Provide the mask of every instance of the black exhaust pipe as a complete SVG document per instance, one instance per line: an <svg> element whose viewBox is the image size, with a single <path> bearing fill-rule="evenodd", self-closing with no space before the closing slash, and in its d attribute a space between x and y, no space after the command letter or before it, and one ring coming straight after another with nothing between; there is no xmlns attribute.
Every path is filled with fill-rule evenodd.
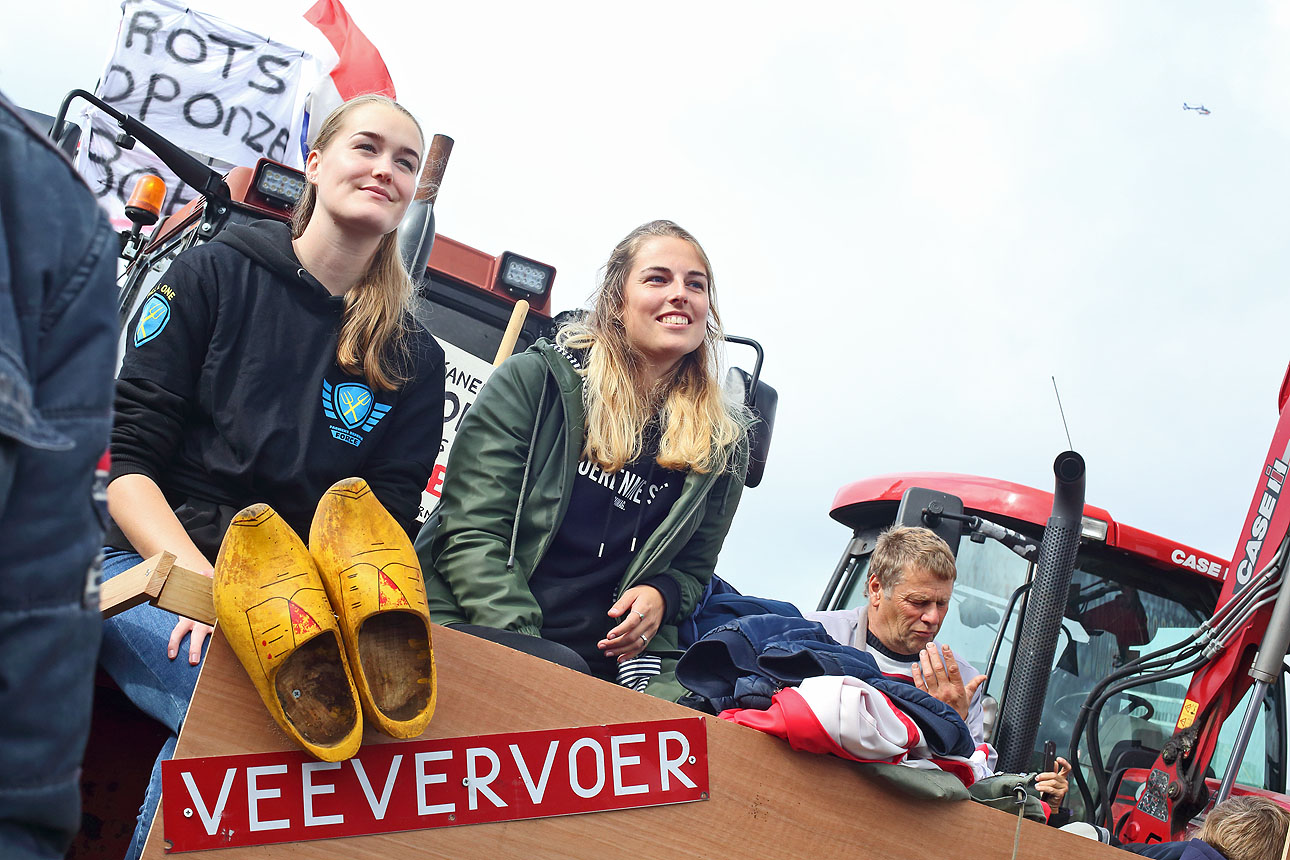
<svg viewBox="0 0 1290 860"><path fill-rule="evenodd" d="M1069 588L1079 546L1085 495L1085 462L1077 452L1065 451L1054 462L1055 486L1053 506L1040 549L1036 572L1027 602L997 735L1000 772L1019 773L1029 771L1056 646L1057 636L1067 604Z"/></svg>

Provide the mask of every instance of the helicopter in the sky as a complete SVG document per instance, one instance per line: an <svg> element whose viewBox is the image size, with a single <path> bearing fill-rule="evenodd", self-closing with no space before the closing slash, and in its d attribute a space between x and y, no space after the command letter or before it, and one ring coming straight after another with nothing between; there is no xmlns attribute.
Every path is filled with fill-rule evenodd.
<svg viewBox="0 0 1290 860"><path fill-rule="evenodd" d="M1212 112L1203 105L1195 106L1191 106L1184 102L1183 105L1183 109L1197 111L1201 115L1208 115Z"/></svg>

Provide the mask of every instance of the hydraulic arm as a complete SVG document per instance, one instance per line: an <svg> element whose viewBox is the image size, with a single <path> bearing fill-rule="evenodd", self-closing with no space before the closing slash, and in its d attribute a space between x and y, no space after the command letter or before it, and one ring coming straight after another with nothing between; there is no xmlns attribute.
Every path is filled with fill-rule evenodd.
<svg viewBox="0 0 1290 860"><path fill-rule="evenodd" d="M1213 617L1201 631L1204 644L1195 657L1174 668L1186 671L1198 662L1172 736L1164 745L1132 810L1114 825L1121 840L1136 842L1155 842L1181 838L1188 821L1205 808L1210 798L1205 778L1215 750L1220 728L1253 683L1256 687L1230 761L1213 763L1215 772L1224 774L1217 800L1229 793L1264 696L1281 671L1290 638L1290 578L1281 575L1290 549L1286 538L1290 520L1290 503L1282 500L1290 464L1290 409L1286 409L1286 395L1290 390L1290 367L1279 399L1280 419L1260 471L1253 496ZM1106 688L1106 696L1117 688L1113 685ZM1109 810L1109 798L1102 801Z"/></svg>

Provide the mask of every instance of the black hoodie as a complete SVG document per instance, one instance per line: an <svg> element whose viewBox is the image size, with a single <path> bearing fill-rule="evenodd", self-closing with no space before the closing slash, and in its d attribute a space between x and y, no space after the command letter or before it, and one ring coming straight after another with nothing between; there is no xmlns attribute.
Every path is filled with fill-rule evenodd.
<svg viewBox="0 0 1290 860"><path fill-rule="evenodd" d="M286 224L262 221L228 227L209 243L180 254L144 304L128 332L126 353L117 384L111 451L111 477L140 473L156 481L196 546L213 562L230 519L241 508L258 501L270 504L305 541L317 501L332 483L349 476L363 477L396 520L412 534L421 496L439 450L444 406L444 352L423 327L409 320L407 382L399 391L384 392L341 370L336 363L337 340L344 299L332 296L296 259ZM109 546L130 550L128 540L113 523L105 539Z"/></svg>

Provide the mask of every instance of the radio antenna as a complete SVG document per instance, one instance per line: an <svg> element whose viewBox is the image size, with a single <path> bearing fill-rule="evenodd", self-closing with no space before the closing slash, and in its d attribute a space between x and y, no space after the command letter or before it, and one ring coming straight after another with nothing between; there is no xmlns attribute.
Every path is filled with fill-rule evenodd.
<svg viewBox="0 0 1290 860"><path fill-rule="evenodd" d="M1056 381L1055 375L1051 377L1061 417L1068 441L1068 450L1074 450L1073 444L1070 437L1069 428L1064 413Z"/></svg>

